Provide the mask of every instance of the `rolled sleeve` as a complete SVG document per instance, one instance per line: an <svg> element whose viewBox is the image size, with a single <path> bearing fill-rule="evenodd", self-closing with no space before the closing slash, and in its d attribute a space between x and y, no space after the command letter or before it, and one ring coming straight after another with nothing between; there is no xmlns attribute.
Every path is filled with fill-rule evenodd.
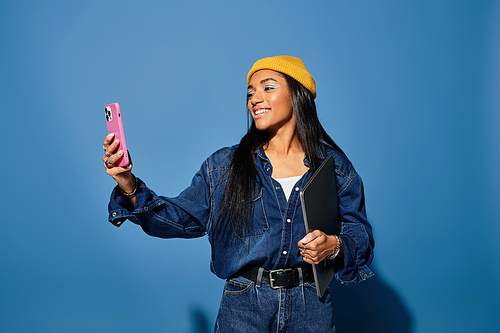
<svg viewBox="0 0 500 333"><path fill-rule="evenodd" d="M108 220L116 226L121 226L126 219L138 225L149 235L164 238L192 238L206 235L206 227L210 217L210 187L207 182L206 171L206 163L194 176L190 186L177 197L173 198L161 197L147 187L143 181L138 178L138 186L135 209L117 187L112 191L108 208L109 214Z"/></svg>
<svg viewBox="0 0 500 333"><path fill-rule="evenodd" d="M339 195L339 203L342 219L342 230L339 236L342 240L343 246L343 266L339 268L336 274L336 279L341 283L347 285L353 285L365 280L374 275L368 266L372 261L373 257L374 240L372 233L372 228L366 217L363 185L360 177L352 167L347 178L348 180Z"/></svg>

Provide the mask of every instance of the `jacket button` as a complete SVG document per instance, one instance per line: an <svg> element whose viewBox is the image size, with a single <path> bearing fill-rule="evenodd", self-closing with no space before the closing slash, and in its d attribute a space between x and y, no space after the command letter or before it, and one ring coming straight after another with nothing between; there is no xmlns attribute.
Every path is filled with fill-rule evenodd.
<svg viewBox="0 0 500 333"><path fill-rule="evenodd" d="M287 253L287 251L283 251L283 255L286 255Z"/></svg>
<svg viewBox="0 0 500 333"><path fill-rule="evenodd" d="M301 188L297 187L296 186L295 191L299 191L300 189Z"/></svg>
<svg viewBox="0 0 500 333"><path fill-rule="evenodd" d="M291 219L287 219L287 222L290 223L291 221Z"/></svg>
<svg viewBox="0 0 500 333"><path fill-rule="evenodd" d="M114 217L116 217L117 213L115 212L113 212L112 215Z"/></svg>
<svg viewBox="0 0 500 333"><path fill-rule="evenodd" d="M278 186L276 186L276 190L279 190L281 188Z"/></svg>

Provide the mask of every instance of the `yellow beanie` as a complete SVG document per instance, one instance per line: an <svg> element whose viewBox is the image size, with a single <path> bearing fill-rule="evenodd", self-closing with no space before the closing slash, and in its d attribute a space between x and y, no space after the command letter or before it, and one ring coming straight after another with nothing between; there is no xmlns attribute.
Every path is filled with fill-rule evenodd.
<svg viewBox="0 0 500 333"><path fill-rule="evenodd" d="M307 70L301 59L290 56L275 56L261 59L255 62L248 74L247 79L247 84L249 84L251 76L257 71L264 69L274 70L275 71L286 74L293 78L304 86L308 90L312 93L314 98L316 98L316 88L314 79Z"/></svg>

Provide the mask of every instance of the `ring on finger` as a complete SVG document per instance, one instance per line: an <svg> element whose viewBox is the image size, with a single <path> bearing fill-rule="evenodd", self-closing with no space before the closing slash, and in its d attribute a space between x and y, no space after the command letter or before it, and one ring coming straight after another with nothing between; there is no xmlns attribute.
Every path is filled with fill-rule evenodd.
<svg viewBox="0 0 500 333"><path fill-rule="evenodd" d="M106 159L105 164L107 168L110 168L112 164L113 163L109 163L108 159Z"/></svg>
<svg viewBox="0 0 500 333"><path fill-rule="evenodd" d="M113 155L107 152L107 148L103 145L103 149L106 156L109 157Z"/></svg>

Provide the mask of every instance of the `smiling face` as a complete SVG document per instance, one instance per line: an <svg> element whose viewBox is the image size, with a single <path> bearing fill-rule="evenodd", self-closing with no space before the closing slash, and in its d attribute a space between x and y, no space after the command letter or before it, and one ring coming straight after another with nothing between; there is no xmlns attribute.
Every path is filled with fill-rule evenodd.
<svg viewBox="0 0 500 333"><path fill-rule="evenodd" d="M278 72L270 70L261 70L254 73L251 77L247 92L247 99L248 97L247 107L253 118L257 129L263 131L275 133L282 129L289 128L294 131L296 123L293 111L292 102L285 78Z"/></svg>

